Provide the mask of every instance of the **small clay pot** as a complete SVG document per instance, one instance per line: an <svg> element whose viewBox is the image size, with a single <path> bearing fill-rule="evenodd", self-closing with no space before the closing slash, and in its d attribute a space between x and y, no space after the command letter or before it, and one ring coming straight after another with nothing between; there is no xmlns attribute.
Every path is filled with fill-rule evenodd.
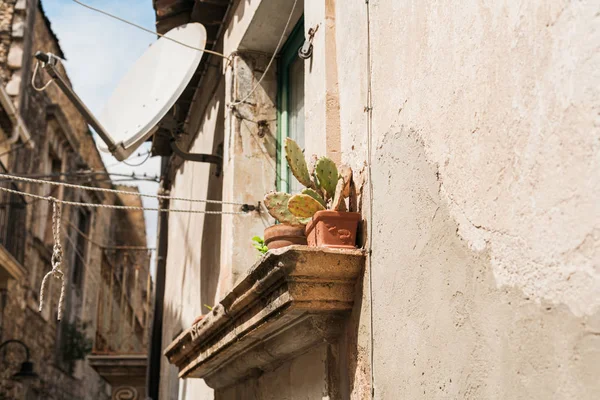
<svg viewBox="0 0 600 400"><path fill-rule="evenodd" d="M277 224L266 228L264 232L264 239L265 243L269 249L276 249L292 245L306 245L307 241L303 226L294 226L283 224Z"/></svg>
<svg viewBox="0 0 600 400"><path fill-rule="evenodd" d="M345 248L356 248L356 235L359 222L361 218L360 213L352 212L343 212L327 210L323 210L315 213L312 219L306 226L306 233L308 245L312 247Z"/></svg>

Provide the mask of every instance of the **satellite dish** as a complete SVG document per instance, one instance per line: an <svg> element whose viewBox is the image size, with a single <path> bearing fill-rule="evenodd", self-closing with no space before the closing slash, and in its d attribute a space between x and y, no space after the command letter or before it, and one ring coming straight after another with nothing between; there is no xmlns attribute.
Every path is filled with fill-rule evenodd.
<svg viewBox="0 0 600 400"><path fill-rule="evenodd" d="M133 152L154 133L156 126L177 101L189 83L197 69L204 52L183 46L162 36L141 56L120 82L107 102L98 119L117 144L121 144L127 156ZM207 37L205 27L198 23L190 23L170 30L165 36L196 48L204 49ZM108 151L108 147L102 146L101 150Z"/></svg>
<svg viewBox="0 0 600 400"><path fill-rule="evenodd" d="M106 146L100 146L101 150L112 153L119 161L123 161L157 130L157 125L177 101L191 80L198 67L204 52L196 49L205 49L207 35L204 26L199 23L189 23L172 29L148 48L121 81L109 99L98 120L90 111L56 69L57 59L55 55L38 52L35 57L44 63L44 68L54 80L58 86L78 109L103 140ZM188 157L173 142L172 147L177 154L183 157ZM211 160L201 162L220 162L220 157L212 159L210 155L203 155ZM170 38L182 43L173 42Z"/></svg>

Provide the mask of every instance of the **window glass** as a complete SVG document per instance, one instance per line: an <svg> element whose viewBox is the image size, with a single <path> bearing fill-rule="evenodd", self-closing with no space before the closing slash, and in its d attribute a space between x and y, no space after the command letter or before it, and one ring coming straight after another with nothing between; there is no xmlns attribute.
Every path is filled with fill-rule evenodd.
<svg viewBox="0 0 600 400"><path fill-rule="evenodd" d="M302 149L305 145L304 128L304 63L302 59L296 58L291 64L289 68L288 115L288 128L287 137L291 138L297 142ZM289 191L296 194L304 188L289 171L288 173Z"/></svg>
<svg viewBox="0 0 600 400"><path fill-rule="evenodd" d="M296 141L302 149L305 144L304 124L305 120L304 107L304 60L298 57L298 50L304 42L304 27L303 20L300 20L290 35L282 49L279 59L278 80L278 139L279 143L277 157L277 184L278 190L293 193L299 192L303 187L290 172L285 159L285 139L289 137Z"/></svg>

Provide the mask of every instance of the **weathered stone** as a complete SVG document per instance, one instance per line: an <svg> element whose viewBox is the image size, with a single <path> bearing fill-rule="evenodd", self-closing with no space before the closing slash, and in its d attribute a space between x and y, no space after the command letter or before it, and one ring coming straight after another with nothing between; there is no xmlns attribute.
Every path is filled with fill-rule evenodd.
<svg viewBox="0 0 600 400"><path fill-rule="evenodd" d="M20 71L17 71L13 73L11 78L9 82L7 83L6 87L6 91L9 95L14 96L18 96L20 92L21 86L21 76Z"/></svg>
<svg viewBox="0 0 600 400"><path fill-rule="evenodd" d="M322 341L332 341L340 334L345 314L352 309L355 296L355 285L363 267L365 256L362 250L338 250L314 248L303 246L292 246L269 252L257 262L225 298L204 318L182 333L165 351L168 360L179 368L181 377L201 377L213 388L219 388L233 384L257 370L269 370L294 354L298 354Z"/></svg>
<svg viewBox="0 0 600 400"><path fill-rule="evenodd" d="M16 4L15 5L15 10L22 11L26 10L27 4L27 0L17 0Z"/></svg>
<svg viewBox="0 0 600 400"><path fill-rule="evenodd" d="M23 61L23 48L22 43L15 41L10 47L7 59L7 63L9 68L13 69L17 69L21 68Z"/></svg>

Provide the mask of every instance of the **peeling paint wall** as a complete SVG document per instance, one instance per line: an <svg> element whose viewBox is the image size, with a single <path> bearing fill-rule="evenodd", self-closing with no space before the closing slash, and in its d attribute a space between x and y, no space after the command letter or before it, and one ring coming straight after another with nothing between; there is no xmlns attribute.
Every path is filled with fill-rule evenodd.
<svg viewBox="0 0 600 400"><path fill-rule="evenodd" d="M360 2L336 6L337 46L343 159L358 169L367 158L367 47L371 45L373 216L373 253L372 260L375 398L592 398L600 389L596 376L599 372L600 238L600 131L598 121L600 105L600 24L598 3L592 2L462 2L459 7L449 2L369 1L370 37L367 31L367 5ZM360 377L368 376L368 360L356 368ZM368 195L363 206L368 213Z"/></svg>
<svg viewBox="0 0 600 400"><path fill-rule="evenodd" d="M376 399L417 398L514 399L593 399L600 391L600 173L600 7L593 0L548 2L540 0L526 2L374 0L353 2L330 0L304 3L305 30L317 26L312 59L306 61L306 152L337 156L354 168L362 215L361 244L371 241L373 252L357 292L356 303L339 344L341 398L370 399L373 380ZM272 114L275 76L269 74L258 102L223 111L226 160L223 199L253 198L272 183L273 136L255 142L252 129L240 121ZM239 224L235 217L224 217L216 300L224 296L242 273L252 252L242 241L266 223L258 218ZM255 43L262 29L257 14L272 15L261 1L241 1L225 34L226 53ZM297 361L288 361L279 369L216 394L217 398L242 398L264 390L290 397L296 375L285 369ZM225 105L249 89L269 57L247 53L237 59L238 81L226 74ZM167 291L182 296L182 305L194 304L176 327L186 328L200 308L193 288L180 271L167 277L175 282ZM198 181L185 170L177 179L174 193L201 196L201 185L189 192L186 185ZM191 391L191 380L180 383L179 398L212 398L205 388ZM194 222L176 217L169 228L178 229ZM191 265L177 257L170 269ZM264 169L257 177L243 170L247 167ZM315 378L303 393L310 394L320 380ZM170 343L177 329L170 328L164 344ZM194 272L193 278L203 282L206 275ZM165 398L176 398L177 390L172 389ZM186 241L203 236L185 234ZM189 257L201 257L198 248ZM259 150L270 156L262 160ZM369 170L373 191L369 191Z"/></svg>

